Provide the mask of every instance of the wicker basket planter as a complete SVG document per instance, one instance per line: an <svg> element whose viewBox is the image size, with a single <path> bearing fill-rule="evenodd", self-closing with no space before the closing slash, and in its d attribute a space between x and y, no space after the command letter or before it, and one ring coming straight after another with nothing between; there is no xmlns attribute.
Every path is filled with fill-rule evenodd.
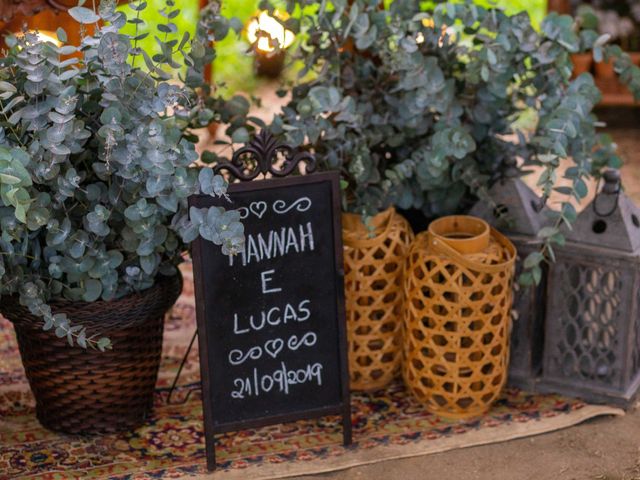
<svg viewBox="0 0 640 480"><path fill-rule="evenodd" d="M446 417L463 418L484 414L497 398L506 381L509 353L510 312L512 303L512 285L516 252L511 242L478 218L452 215L432 222L428 231L417 236L407 259L405 286L407 309L405 321L405 362L403 371L406 384L418 400L424 403L429 411Z"/></svg>
<svg viewBox="0 0 640 480"><path fill-rule="evenodd" d="M42 320L33 316L12 297L3 298L0 312L14 324L22 360L30 386L36 400L36 414L42 425L52 430L73 434L98 434L130 430L140 425L152 410L153 396L161 356L164 315L175 302L181 291L182 277L178 275L173 277L160 277L156 285L146 291L108 302L51 302L53 311L67 313L76 323L85 325L89 334L98 333L109 336L113 344L113 350L102 352L70 346L63 340L42 329Z"/></svg>
<svg viewBox="0 0 640 480"><path fill-rule="evenodd" d="M346 303L351 388L355 390L373 390L385 387L396 375L401 364L402 348L402 314L404 305L402 283L404 262L414 235L407 221L393 209L389 208L372 219L373 233L364 225L360 215L343 214L343 227Z"/></svg>

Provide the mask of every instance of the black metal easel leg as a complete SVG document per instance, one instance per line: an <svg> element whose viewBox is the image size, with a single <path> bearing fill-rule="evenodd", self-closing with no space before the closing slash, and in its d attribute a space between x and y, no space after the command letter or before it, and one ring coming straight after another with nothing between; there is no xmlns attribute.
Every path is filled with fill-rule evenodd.
<svg viewBox="0 0 640 480"><path fill-rule="evenodd" d="M343 415L343 442L344 446L351 445L352 441L352 428L351 415L350 404L347 404L344 410Z"/></svg>
<svg viewBox="0 0 640 480"><path fill-rule="evenodd" d="M197 329L193 335L190 342L186 352L182 360L178 370L171 386L169 392L167 399L167 404L176 405L183 404L187 402L192 392L192 390L188 392L184 400L179 402L171 403L171 396L175 390L176 386L185 364L192 349L195 340L197 336Z"/></svg>
<svg viewBox="0 0 640 480"><path fill-rule="evenodd" d="M215 470L216 468L215 444L216 443L215 438L213 442L205 442L206 452L207 466L207 470L211 472Z"/></svg>

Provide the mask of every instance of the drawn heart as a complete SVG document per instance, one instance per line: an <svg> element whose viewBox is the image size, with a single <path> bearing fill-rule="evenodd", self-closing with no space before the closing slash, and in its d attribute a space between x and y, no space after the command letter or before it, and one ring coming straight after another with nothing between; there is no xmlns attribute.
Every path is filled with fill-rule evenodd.
<svg viewBox="0 0 640 480"><path fill-rule="evenodd" d="M264 214L267 210L267 205L265 201L258 201L256 202L252 202L249 207L249 210L255 215L259 218L261 219Z"/></svg>
<svg viewBox="0 0 640 480"><path fill-rule="evenodd" d="M284 342L281 338L277 338L267 341L265 344L264 349L268 354L274 358L281 352L284 346Z"/></svg>

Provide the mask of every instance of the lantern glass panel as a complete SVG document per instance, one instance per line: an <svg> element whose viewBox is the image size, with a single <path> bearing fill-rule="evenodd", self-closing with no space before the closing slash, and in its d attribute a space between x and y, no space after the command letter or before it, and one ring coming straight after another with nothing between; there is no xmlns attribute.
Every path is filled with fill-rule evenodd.
<svg viewBox="0 0 640 480"><path fill-rule="evenodd" d="M549 276L547 317L545 327L545 344L542 381L538 384L541 391L579 397L588 402L615 404L626 408L630 405L640 383L640 319L638 315L640 275L640 257L606 248L601 248L569 242L564 247L556 249L557 261L551 265Z"/></svg>
<svg viewBox="0 0 640 480"><path fill-rule="evenodd" d="M621 369L622 359L618 358L622 311L622 302L620 294L622 286L620 272L599 267L566 263L558 266L557 273L561 287L559 307L559 335L551 337L557 353L554 357L553 370L562 371L562 375L569 378L587 380L608 385L619 385L621 381Z"/></svg>

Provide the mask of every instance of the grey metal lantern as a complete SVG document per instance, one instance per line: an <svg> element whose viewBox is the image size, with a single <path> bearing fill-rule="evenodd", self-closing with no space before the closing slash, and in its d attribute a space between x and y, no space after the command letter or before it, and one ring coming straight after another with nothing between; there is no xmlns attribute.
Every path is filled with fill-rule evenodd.
<svg viewBox="0 0 640 480"><path fill-rule="evenodd" d="M548 280L548 296L543 371L540 390L580 397L587 401L609 403L627 407L638 390L640 378L640 210L621 190L619 171L611 170L604 173L605 182L601 191L579 216L563 247L555 249L557 260L550 265Z"/></svg>
<svg viewBox="0 0 640 480"><path fill-rule="evenodd" d="M490 205L486 202L479 202L471 210L471 214L482 218L509 237L518 250L518 260L516 264L517 274L521 271L523 259L530 253L540 249L541 243L536 234L544 225L546 217L541 209L542 201L519 177L515 158L505 161L506 168L502 179L493 186L488 193L496 204ZM515 292L513 308L515 312L510 341L510 359L508 379L508 385L531 391L535 391L536 381L542 368L542 359L546 272L544 272L541 284L536 287L521 287Z"/></svg>

